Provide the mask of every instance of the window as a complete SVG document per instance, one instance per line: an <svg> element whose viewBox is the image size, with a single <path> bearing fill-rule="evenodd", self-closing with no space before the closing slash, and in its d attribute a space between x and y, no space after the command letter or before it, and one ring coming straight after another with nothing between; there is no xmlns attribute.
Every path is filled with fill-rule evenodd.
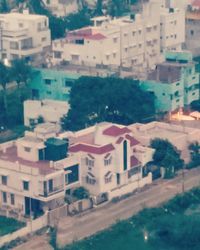
<svg viewBox="0 0 200 250"><path fill-rule="evenodd" d="M22 28L24 27L23 23L19 23L19 27Z"/></svg>
<svg viewBox="0 0 200 250"><path fill-rule="evenodd" d="M79 59L79 55L71 55L72 62L73 61L78 61Z"/></svg>
<svg viewBox="0 0 200 250"><path fill-rule="evenodd" d="M19 45L18 42L10 42L10 49L18 50L19 49Z"/></svg>
<svg viewBox="0 0 200 250"><path fill-rule="evenodd" d="M6 192L2 192L2 195L3 203L7 203L7 193Z"/></svg>
<svg viewBox="0 0 200 250"><path fill-rule="evenodd" d="M27 181L23 181L23 190L24 190L28 191L29 189L29 182Z"/></svg>
<svg viewBox="0 0 200 250"><path fill-rule="evenodd" d="M51 180L48 180L49 192L53 192L53 179L49 179Z"/></svg>
<svg viewBox="0 0 200 250"><path fill-rule="evenodd" d="M10 195L10 199L11 205L15 205L15 198L14 194L11 193Z"/></svg>
<svg viewBox="0 0 200 250"><path fill-rule="evenodd" d="M176 83L176 86L179 86L180 84L181 83Z"/></svg>
<svg viewBox="0 0 200 250"><path fill-rule="evenodd" d="M116 53L113 53L113 58L116 58Z"/></svg>
<svg viewBox="0 0 200 250"><path fill-rule="evenodd" d="M114 39L113 37L113 42L116 43L117 43L118 39L116 36Z"/></svg>
<svg viewBox="0 0 200 250"><path fill-rule="evenodd" d="M44 83L47 85L51 85L52 80L50 79L44 79Z"/></svg>
<svg viewBox="0 0 200 250"><path fill-rule="evenodd" d="M2 175L2 185L7 185L7 176Z"/></svg>
<svg viewBox="0 0 200 250"><path fill-rule="evenodd" d="M30 152L31 150L31 148L29 147L24 147L24 151L26 152Z"/></svg>
<svg viewBox="0 0 200 250"><path fill-rule="evenodd" d="M110 158L104 159L104 166L110 165L112 161L112 157L108 157Z"/></svg>
<svg viewBox="0 0 200 250"><path fill-rule="evenodd" d="M194 34L194 31L192 30L191 29L190 33L193 37Z"/></svg>
<svg viewBox="0 0 200 250"><path fill-rule="evenodd" d="M94 160L93 159L89 159L87 156L85 160L86 161L86 165L92 167L94 166Z"/></svg>
<svg viewBox="0 0 200 250"><path fill-rule="evenodd" d="M91 185L95 185L96 181L95 179L88 176L86 176L86 183Z"/></svg>
<svg viewBox="0 0 200 250"><path fill-rule="evenodd" d="M106 184L111 182L112 180L112 174L109 170L108 174L107 172L104 178Z"/></svg>
<svg viewBox="0 0 200 250"><path fill-rule="evenodd" d="M124 167L124 171L127 170L127 142L126 139L123 143L123 157Z"/></svg>
<svg viewBox="0 0 200 250"><path fill-rule="evenodd" d="M109 60L109 55L106 55L106 60Z"/></svg>
<svg viewBox="0 0 200 250"><path fill-rule="evenodd" d="M70 173L66 174L67 175L69 175L65 178L67 178L68 184L70 184L78 181L79 179L79 165L77 164L78 165L74 165L70 167L65 168L64 170Z"/></svg>
<svg viewBox="0 0 200 250"><path fill-rule="evenodd" d="M54 58L59 58L59 60L62 56L62 52L60 51L54 51Z"/></svg>

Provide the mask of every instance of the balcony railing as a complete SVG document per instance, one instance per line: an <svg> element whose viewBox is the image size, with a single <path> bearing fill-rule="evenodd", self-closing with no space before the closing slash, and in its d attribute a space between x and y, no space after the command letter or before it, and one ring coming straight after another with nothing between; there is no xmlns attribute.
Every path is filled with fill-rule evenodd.
<svg viewBox="0 0 200 250"><path fill-rule="evenodd" d="M60 192L63 192L64 190L64 186L62 185L55 187L51 190L47 190L41 191L39 195L43 197L47 197L51 196Z"/></svg>

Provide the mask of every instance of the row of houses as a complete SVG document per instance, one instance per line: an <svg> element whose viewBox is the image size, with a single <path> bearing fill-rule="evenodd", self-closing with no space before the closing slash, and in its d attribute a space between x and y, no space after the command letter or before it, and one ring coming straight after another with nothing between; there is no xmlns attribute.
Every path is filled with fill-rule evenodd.
<svg viewBox="0 0 200 250"><path fill-rule="evenodd" d="M37 126L32 132L27 131L23 138L0 145L0 210L12 211L18 214L25 215L34 214L43 211L50 210L62 205L66 194L70 195L75 188L82 186L88 190L94 203L97 204L103 200L109 200L116 196L120 196L125 191L131 192L136 189L152 182L152 177L150 173L147 177L143 175L143 169L150 160L151 162L154 149L150 148L150 143L152 139L157 138L167 139L175 145L181 152L184 159L188 161L188 154L186 153L188 144L196 140L200 141L200 133L199 129L184 128L180 126L156 122L145 124L133 124L127 127L121 125L104 122L77 132L67 132L61 133L56 125L45 123Z"/></svg>

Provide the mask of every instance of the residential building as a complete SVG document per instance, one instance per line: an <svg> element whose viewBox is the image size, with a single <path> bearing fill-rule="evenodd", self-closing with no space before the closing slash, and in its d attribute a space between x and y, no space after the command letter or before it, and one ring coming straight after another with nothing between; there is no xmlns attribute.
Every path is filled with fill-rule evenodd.
<svg viewBox="0 0 200 250"><path fill-rule="evenodd" d="M185 42L185 13L184 9L170 8L161 8L160 27L160 32L161 52L170 51L180 51L182 48L183 43Z"/></svg>
<svg viewBox="0 0 200 250"><path fill-rule="evenodd" d="M24 13L14 13L0 14L0 56L2 60L6 60L11 61L17 58L25 58L27 61L40 63L44 60L44 56L46 52L50 50L51 40L50 36L49 23L47 16L29 14L28 11L24 11Z"/></svg>
<svg viewBox="0 0 200 250"><path fill-rule="evenodd" d="M63 116L67 114L69 109L69 105L67 101L44 100L27 100L25 101L24 102L24 125L27 126L33 126L39 123L44 122L52 123L56 124L60 124L60 120Z"/></svg>
<svg viewBox="0 0 200 250"><path fill-rule="evenodd" d="M39 212L54 208L63 204L64 202L65 192L80 185L80 176L78 159L74 156L69 156L67 151L68 145L68 141L55 138L59 130L54 124L41 124L32 132L26 132L23 138L0 145L0 210L9 210L22 215L35 215Z"/></svg>
<svg viewBox="0 0 200 250"><path fill-rule="evenodd" d="M43 100L45 99L61 101L69 101L69 96L70 90L74 82L82 76L97 76L102 77L113 76L113 77L117 76L117 72L113 70L103 69L102 68L98 69L91 67L78 66L66 65L60 65L59 67L39 68L35 69L34 75L32 79L29 83L29 87L32 93L32 99L37 100Z"/></svg>
<svg viewBox="0 0 200 250"><path fill-rule="evenodd" d="M131 131L133 135L136 140L140 141L141 145L145 146L149 146L152 140L158 138L162 139L167 140L173 144L181 153L181 157L185 160L186 164L190 159L190 154L188 148L188 147L192 142L196 141L200 142L200 129L198 128L193 128L187 127L187 125L178 124L178 125L160 122L151 122L147 124L144 124L136 123L129 126L128 127Z"/></svg>
<svg viewBox="0 0 200 250"><path fill-rule="evenodd" d="M157 112L172 112L177 110L181 108L189 106L192 101L199 99L199 73L197 73L195 68L195 64L192 60L192 54L189 52L167 52L166 55L166 61L163 63L157 65L155 70L149 73L147 80L141 81L140 84L141 88L154 94L156 98L155 99L155 103Z"/></svg>
<svg viewBox="0 0 200 250"><path fill-rule="evenodd" d="M121 195L125 192L130 192L152 181L151 176L143 178L142 171L143 167L147 162L151 161L154 150L150 148L141 146L139 142L133 137L131 132L127 127L110 123L100 123L95 126L73 133L67 132L58 136L61 138L69 138L69 151L70 155L79 157L80 161L81 175L81 185L88 189L90 193L95 199L96 202L102 199L110 199L113 197Z"/></svg>
<svg viewBox="0 0 200 250"><path fill-rule="evenodd" d="M168 9L160 6L160 2L152 0L148 3L144 3L142 12L137 14L133 14L115 19L105 16L93 18L93 26L88 27L73 31L68 32L65 38L56 40L52 44L53 55L52 64L58 64L63 61L73 64L94 66L98 67L103 66L127 68L127 67L131 67L136 71L140 72L142 69L154 67L156 63L160 62L162 58L161 57L160 52L167 50L175 50L180 49L184 41L185 27L185 19L183 10L175 9Z"/></svg>
<svg viewBox="0 0 200 250"><path fill-rule="evenodd" d="M68 32L66 38L64 39L55 40L52 45L53 55L53 63L58 63L64 60L74 64L82 64L96 66L101 65L117 67L119 66L126 67L144 65L158 60L160 55L160 48L159 41L160 37L159 24L159 16L147 11L143 14L139 14L118 18L113 20L109 17L99 17L92 19L95 25L75 31ZM146 49L149 54L148 58L144 61L144 53ZM151 61L149 59L151 55ZM146 52L145 56L147 56Z"/></svg>
<svg viewBox="0 0 200 250"><path fill-rule="evenodd" d="M200 54L199 36L200 34L200 2L199 0L195 0L188 9L186 13L186 49L191 50L194 56L199 56Z"/></svg>

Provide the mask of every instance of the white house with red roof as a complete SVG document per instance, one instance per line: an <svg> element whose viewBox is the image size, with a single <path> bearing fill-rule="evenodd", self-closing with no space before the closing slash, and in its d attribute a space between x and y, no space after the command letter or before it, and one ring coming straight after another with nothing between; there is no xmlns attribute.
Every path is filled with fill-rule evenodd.
<svg viewBox="0 0 200 250"><path fill-rule="evenodd" d="M132 191L140 185L145 184L144 178L142 176L142 168L147 162L151 161L154 150L150 148L141 146L138 140L133 137L131 130L124 126L112 124L113 123L100 123L95 126L82 130L73 134L64 133L59 136L64 139L67 135L69 139L69 153L74 156L79 156L81 175L81 185L88 189L91 194L92 195L98 198L104 196L111 197L122 194L124 186L129 186L129 191ZM146 181L151 182L151 178L147 177Z"/></svg>

